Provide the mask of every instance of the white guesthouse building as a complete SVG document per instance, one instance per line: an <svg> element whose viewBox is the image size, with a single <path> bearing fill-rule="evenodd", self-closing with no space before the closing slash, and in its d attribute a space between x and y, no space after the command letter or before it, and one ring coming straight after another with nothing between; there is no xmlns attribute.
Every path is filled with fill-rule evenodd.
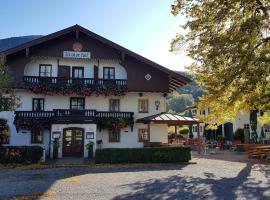
<svg viewBox="0 0 270 200"><path fill-rule="evenodd" d="M102 37L78 25L68 28L28 42L2 52L6 58L8 67L14 79L13 85L16 89L16 94L20 100L20 106L14 111L0 111L0 119L6 119L10 132L9 137L6 141L6 145L41 145L46 151L47 156L53 156L53 141L59 141L58 157L70 156L87 157L89 152L85 146L91 140L94 144L94 149L99 148L120 148L143 147L145 142L153 142L168 143L167 124L161 123L137 123L138 119L148 117L166 111L166 95L179 87L189 83L189 80L173 72Z"/></svg>

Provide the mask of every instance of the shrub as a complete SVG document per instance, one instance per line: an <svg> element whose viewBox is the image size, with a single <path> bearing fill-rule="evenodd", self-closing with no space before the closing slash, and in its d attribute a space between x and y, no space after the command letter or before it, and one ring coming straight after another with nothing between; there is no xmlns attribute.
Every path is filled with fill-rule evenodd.
<svg viewBox="0 0 270 200"><path fill-rule="evenodd" d="M41 158L43 154L43 148L39 146L4 146L0 147L0 163L6 164L11 163L37 163Z"/></svg>
<svg viewBox="0 0 270 200"><path fill-rule="evenodd" d="M96 150L96 155L95 159L96 163L160 163L183 162L188 162L191 158L191 151L190 147L146 147L144 148L114 148L100 149Z"/></svg>
<svg viewBox="0 0 270 200"><path fill-rule="evenodd" d="M239 128L235 131L234 136L234 140L241 140L242 144L243 143L245 142L244 129Z"/></svg>
<svg viewBox="0 0 270 200"><path fill-rule="evenodd" d="M188 135L189 133L189 128L188 127L184 127L180 129L179 132L180 135Z"/></svg>

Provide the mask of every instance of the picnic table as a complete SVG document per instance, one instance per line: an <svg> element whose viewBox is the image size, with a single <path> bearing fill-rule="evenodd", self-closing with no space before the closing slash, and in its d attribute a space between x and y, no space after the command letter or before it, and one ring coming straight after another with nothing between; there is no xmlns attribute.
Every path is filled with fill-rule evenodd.
<svg viewBox="0 0 270 200"><path fill-rule="evenodd" d="M265 145L261 146L254 146L248 149L250 150L247 151L248 155L248 158L251 159L256 158L261 160L265 159L266 161L270 160L270 145Z"/></svg>

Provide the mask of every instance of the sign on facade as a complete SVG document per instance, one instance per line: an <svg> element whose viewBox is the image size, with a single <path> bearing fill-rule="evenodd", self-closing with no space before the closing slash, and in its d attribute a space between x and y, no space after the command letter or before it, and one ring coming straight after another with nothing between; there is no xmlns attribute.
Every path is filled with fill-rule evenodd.
<svg viewBox="0 0 270 200"><path fill-rule="evenodd" d="M63 51L63 57L66 58L70 58L85 59L90 59L91 57L91 53L89 52L85 52L69 51Z"/></svg>

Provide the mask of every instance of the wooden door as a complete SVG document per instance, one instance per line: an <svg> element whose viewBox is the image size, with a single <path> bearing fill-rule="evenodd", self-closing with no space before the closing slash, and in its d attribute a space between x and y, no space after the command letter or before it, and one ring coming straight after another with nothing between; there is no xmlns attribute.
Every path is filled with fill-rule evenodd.
<svg viewBox="0 0 270 200"><path fill-rule="evenodd" d="M83 129L79 128L67 128L69 129L64 129L63 138L63 156L82 157L84 148L83 149L84 141L84 133Z"/></svg>
<svg viewBox="0 0 270 200"><path fill-rule="evenodd" d="M62 82L62 84L66 84L69 83L70 75L70 66L59 65L58 68L58 81L61 85Z"/></svg>
<svg viewBox="0 0 270 200"><path fill-rule="evenodd" d="M70 66L59 65L58 68L58 77L61 77L70 78Z"/></svg>

